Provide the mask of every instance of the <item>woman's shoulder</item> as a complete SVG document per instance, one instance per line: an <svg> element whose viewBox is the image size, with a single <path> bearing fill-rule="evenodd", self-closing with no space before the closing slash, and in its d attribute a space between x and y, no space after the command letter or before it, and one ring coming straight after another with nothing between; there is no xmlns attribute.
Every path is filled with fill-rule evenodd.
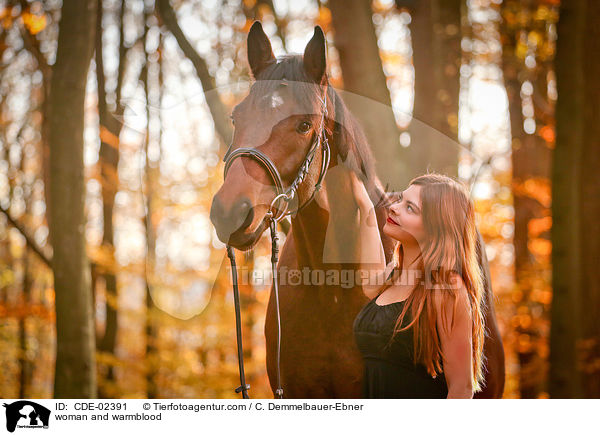
<svg viewBox="0 0 600 435"><path fill-rule="evenodd" d="M457 286L452 288L439 288L433 291L433 300L436 312L436 323L438 331L441 335L442 339L448 338L450 333L455 333L460 335L469 331L469 325L471 325L473 320L473 314L470 297L466 287L460 277L456 277ZM454 297L445 297L444 292L451 293ZM454 327L459 324L458 328Z"/></svg>
<svg viewBox="0 0 600 435"><path fill-rule="evenodd" d="M432 290L433 298L435 305L438 310L442 308L448 308L443 306L447 298L443 298L444 294L451 294L455 297L451 298L459 304L468 304L469 302L468 292L465 284L459 273L451 272L448 283L439 284L441 283L433 284Z"/></svg>
<svg viewBox="0 0 600 435"><path fill-rule="evenodd" d="M466 292L466 286L460 274L456 272L451 271L448 276L447 282L441 283L435 283L432 288L432 289L437 291L442 290L449 290L457 292Z"/></svg>
<svg viewBox="0 0 600 435"><path fill-rule="evenodd" d="M451 280L452 285L444 285L438 284L433 287L433 297L434 305L438 314L438 322L441 318L441 314L444 313L452 319L456 316L462 317L470 315L471 309L470 301L467 289L460 275L455 273ZM444 298L445 293L450 292L455 296L451 298Z"/></svg>

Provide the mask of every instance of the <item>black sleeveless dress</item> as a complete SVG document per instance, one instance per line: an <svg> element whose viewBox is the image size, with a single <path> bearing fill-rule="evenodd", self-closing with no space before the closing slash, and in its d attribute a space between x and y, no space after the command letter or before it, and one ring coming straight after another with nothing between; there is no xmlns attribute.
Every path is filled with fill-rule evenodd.
<svg viewBox="0 0 600 435"><path fill-rule="evenodd" d="M382 306L376 304L376 297L361 309L355 320L353 327L355 339L364 359L365 367L363 382L363 398L447 398L448 390L444 374L440 373L435 379L430 376L423 364L413 364L413 328L398 333L391 344L387 346L395 324L401 312L406 301L402 301ZM410 309L404 317L402 328L410 323Z"/></svg>

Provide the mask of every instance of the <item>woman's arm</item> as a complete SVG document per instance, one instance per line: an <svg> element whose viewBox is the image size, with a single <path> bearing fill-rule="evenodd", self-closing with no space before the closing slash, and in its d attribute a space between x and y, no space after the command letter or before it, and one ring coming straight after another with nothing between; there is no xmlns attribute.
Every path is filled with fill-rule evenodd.
<svg viewBox="0 0 600 435"><path fill-rule="evenodd" d="M358 233L360 216L359 209L352 192L351 170L340 163L329 170L324 181L326 188L324 194L315 196L317 202L321 201L320 206L328 211L329 215L323 250L323 263L333 265L328 267L347 267L359 262L360 250Z"/></svg>
<svg viewBox="0 0 600 435"><path fill-rule="evenodd" d="M351 176L354 195L359 208L359 232L360 260L361 268L364 272L361 275L363 279L362 285L363 293L370 299L377 296L377 292L383 282L394 266L393 262L386 266L386 261L374 207L372 202L363 183L358 178L353 172Z"/></svg>
<svg viewBox="0 0 600 435"><path fill-rule="evenodd" d="M472 324L471 309L468 295L462 279L458 278L459 287L451 289L434 289L434 298L437 314L437 327L440 338L443 355L443 367L448 389L448 398L461 398L472 399L474 394L472 387ZM443 292L455 291L457 301L454 308L452 303L442 304Z"/></svg>

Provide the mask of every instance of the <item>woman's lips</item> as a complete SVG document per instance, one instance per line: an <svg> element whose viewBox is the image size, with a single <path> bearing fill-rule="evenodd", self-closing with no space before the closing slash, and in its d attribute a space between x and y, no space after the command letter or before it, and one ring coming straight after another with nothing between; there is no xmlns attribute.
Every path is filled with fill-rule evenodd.
<svg viewBox="0 0 600 435"><path fill-rule="evenodd" d="M394 220L389 217L387 218L387 222L393 225L399 226L399 224L397 224Z"/></svg>

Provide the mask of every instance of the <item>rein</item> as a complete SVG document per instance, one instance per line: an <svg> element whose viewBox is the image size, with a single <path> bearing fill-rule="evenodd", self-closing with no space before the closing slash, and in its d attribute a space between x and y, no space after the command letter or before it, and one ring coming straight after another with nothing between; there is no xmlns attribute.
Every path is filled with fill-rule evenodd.
<svg viewBox="0 0 600 435"><path fill-rule="evenodd" d="M282 178L276 166L268 156L256 148L242 147L232 151L230 147L223 159L225 163L224 172L224 180L231 165L236 158L244 156L257 160L267 171L275 186L276 194L264 218L268 220L271 234L272 246L271 264L272 268L272 279L275 296L278 328L277 353L277 362L276 366L277 382L276 398L283 398L283 388L281 384L280 358L281 350L281 326L278 281L276 270L279 252L277 231L277 223L293 212L288 211L289 203L297 194L297 190L308 172L317 150L321 145L323 157L318 180L309 199L296 209L296 214L312 201L315 195L320 189L328 168L330 160L330 149L325 132L325 117L327 113L327 88L325 88L324 97L320 100L322 104L321 121L319 130L294 180L288 188L284 190ZM236 330L240 385L235 390L236 394L242 392L242 398L247 399L250 385L246 384L243 357L240 304L234 248L227 244L227 253L231 263L236 321ZM282 209L275 208L275 204L280 201L284 201Z"/></svg>

